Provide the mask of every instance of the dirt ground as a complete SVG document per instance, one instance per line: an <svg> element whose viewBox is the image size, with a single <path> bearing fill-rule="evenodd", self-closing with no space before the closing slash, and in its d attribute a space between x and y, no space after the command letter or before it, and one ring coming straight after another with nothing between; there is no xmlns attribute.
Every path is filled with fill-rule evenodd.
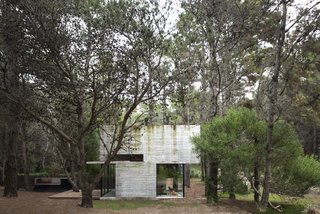
<svg viewBox="0 0 320 214"><path fill-rule="evenodd" d="M81 201L74 199L50 199L47 197L56 193L40 192L28 192L21 190L18 194L18 198L8 198L0 197L0 214L52 214L108 214L158 214L162 213L169 214L181 214L185 213L196 214L214 214L218 213L222 214L227 213L253 213L254 209L254 204L247 202L223 200L217 204L209 206L206 203L204 195L204 187L202 183L198 181L193 181L191 184L191 188L186 188L186 195L185 199L175 199L176 206L165 207L165 206L158 205L150 207L139 208L135 210L124 210L115 211L108 209L87 209L79 207L78 205ZM0 194L2 197L3 191L3 187L0 187Z"/></svg>

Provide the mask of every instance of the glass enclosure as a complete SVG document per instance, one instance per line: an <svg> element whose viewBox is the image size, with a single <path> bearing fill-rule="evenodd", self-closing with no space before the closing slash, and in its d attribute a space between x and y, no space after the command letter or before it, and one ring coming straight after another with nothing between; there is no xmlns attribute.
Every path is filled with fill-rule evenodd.
<svg viewBox="0 0 320 214"><path fill-rule="evenodd" d="M157 183L156 185L157 197L163 197L167 198L174 197L184 197L184 164L157 164Z"/></svg>
<svg viewBox="0 0 320 214"><path fill-rule="evenodd" d="M101 196L104 197L115 197L115 164L111 164L107 166L104 171L101 182Z"/></svg>

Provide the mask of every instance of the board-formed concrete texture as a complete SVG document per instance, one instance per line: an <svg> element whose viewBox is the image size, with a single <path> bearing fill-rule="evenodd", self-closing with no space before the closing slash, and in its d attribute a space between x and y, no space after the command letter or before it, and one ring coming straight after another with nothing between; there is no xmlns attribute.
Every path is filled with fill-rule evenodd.
<svg viewBox="0 0 320 214"><path fill-rule="evenodd" d="M116 197L124 197L128 198L137 197L148 197L152 198L156 197L156 164L144 162L117 162L115 172L116 170Z"/></svg>
<svg viewBox="0 0 320 214"><path fill-rule="evenodd" d="M156 164L196 164L200 163L198 156L194 153L192 144L190 139L191 137L200 133L200 125L164 125L162 126L146 126L131 133L129 145L130 149L122 150L118 154L143 154L143 162L115 161L116 181L116 197L145 197L152 198L156 197ZM105 160L105 152L101 149L101 160Z"/></svg>

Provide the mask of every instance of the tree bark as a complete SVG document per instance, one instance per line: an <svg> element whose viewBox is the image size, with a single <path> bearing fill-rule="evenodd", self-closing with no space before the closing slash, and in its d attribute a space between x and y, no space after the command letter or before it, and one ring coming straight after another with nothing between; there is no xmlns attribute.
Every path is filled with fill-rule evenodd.
<svg viewBox="0 0 320 214"><path fill-rule="evenodd" d="M86 171L86 162L84 158L80 164L78 175L79 173L79 185L82 192L82 197L81 206L85 208L93 208L92 194L93 188L88 179L88 175Z"/></svg>
<svg viewBox="0 0 320 214"><path fill-rule="evenodd" d="M316 126L313 126L313 139L312 137L313 143L313 154L318 160L319 156L317 141L317 130Z"/></svg>
<svg viewBox="0 0 320 214"><path fill-rule="evenodd" d="M274 70L268 90L268 99L269 101L267 123L268 124L267 129L266 153L265 160L265 168L263 190L262 199L261 204L262 202L262 210L266 210L269 202L270 186L271 177L272 161L272 153L273 141L272 137L273 133L274 118L276 113L276 109L278 88L278 81L279 75L281 68L281 61L282 49L284 44L286 27L287 4L287 0L281 0L282 6L282 13L281 20L278 37L275 55L275 61Z"/></svg>
<svg viewBox="0 0 320 214"><path fill-rule="evenodd" d="M6 156L5 154L7 154L6 150L7 148L7 130L6 125L2 125L4 126L0 126L1 140L0 144L1 146L1 164L0 169L1 173L0 178L0 185L4 185L5 172Z"/></svg>
<svg viewBox="0 0 320 214"><path fill-rule="evenodd" d="M69 172L68 173L67 169L65 169L65 174L66 172L68 182L71 184L72 188L73 191L75 192L79 192L80 190L76 182L73 178L75 177L73 176L71 176Z"/></svg>
<svg viewBox="0 0 320 214"><path fill-rule="evenodd" d="M82 197L81 206L87 208L93 208L93 202L92 193L93 189L90 187L86 187L88 188L82 188Z"/></svg>
<svg viewBox="0 0 320 214"><path fill-rule="evenodd" d="M260 187L258 186L260 185L259 178L259 171L258 164L256 161L254 169L254 181L253 183L255 192L254 190L254 200L256 203L260 203L259 202L260 197L259 192L258 192Z"/></svg>
<svg viewBox="0 0 320 214"><path fill-rule="evenodd" d="M217 161L213 160L211 160L207 162L207 168L206 189L207 203L217 202L218 200L218 165Z"/></svg>
<svg viewBox="0 0 320 214"><path fill-rule="evenodd" d="M205 176L206 178L205 173L205 169L206 171L205 167L206 169L205 165L206 167L205 161L206 163L204 155L201 155L201 181L205 181Z"/></svg>
<svg viewBox="0 0 320 214"><path fill-rule="evenodd" d="M7 58L7 87L11 94L13 94L17 96L21 95L19 89L19 73L20 75L18 61L19 63L19 51L21 47L19 45L19 41L21 40L20 21L19 12L16 8L20 0L10 1L9 0L4 2L2 10L2 17L4 17L2 24L2 29L1 36L3 40L4 54ZM18 181L18 177L17 175L18 171L17 154L19 139L19 129L21 128L20 119L20 113L21 111L18 104L7 98L7 107L6 111L8 115L8 118L6 122L8 130L8 144L7 157L5 167L5 177L4 181L5 187L3 196L7 197L17 197Z"/></svg>
<svg viewBox="0 0 320 214"><path fill-rule="evenodd" d="M82 197L81 206L85 208L91 208L93 207L92 194L93 189L93 185L90 185L90 183L88 179L89 177L86 171L86 163L85 159L82 159L80 165L78 173L79 177L79 186L82 192Z"/></svg>
<svg viewBox="0 0 320 214"><path fill-rule="evenodd" d="M86 168L85 147L85 142L84 137L83 137L78 140L78 145L77 150L78 148L77 159L76 157L78 167L77 168L78 172L79 186L81 190L82 194L81 206L85 208L93 208L92 193L93 188L92 185L90 185L88 173L86 172ZM78 128L79 130L83 130L83 113L82 108L78 108L81 109L78 113Z"/></svg>
<svg viewBox="0 0 320 214"><path fill-rule="evenodd" d="M18 135L18 131L17 133L18 127L16 121L10 124L12 125L9 124L10 127L8 137L8 157L5 166L5 177L4 181L5 187L3 195L5 197L16 197L18 196L17 192L18 186L18 175L17 177L18 170L17 165L18 167L17 160L17 153L18 145L17 147L18 141L17 137Z"/></svg>
<svg viewBox="0 0 320 214"><path fill-rule="evenodd" d="M30 185L29 184L29 169L27 151L27 149L26 134L27 136L25 124L24 122L22 125L22 137L23 135L22 144L22 155L23 163L24 181L24 186L27 191L30 191L31 189Z"/></svg>

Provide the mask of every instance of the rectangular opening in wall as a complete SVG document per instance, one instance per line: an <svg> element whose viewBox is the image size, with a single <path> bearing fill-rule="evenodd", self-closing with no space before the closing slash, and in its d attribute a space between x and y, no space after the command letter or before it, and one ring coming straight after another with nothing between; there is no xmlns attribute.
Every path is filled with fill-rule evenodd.
<svg viewBox="0 0 320 214"><path fill-rule="evenodd" d="M139 162L143 162L143 154L117 154L112 161L126 161Z"/></svg>
<svg viewBox="0 0 320 214"><path fill-rule="evenodd" d="M115 186L116 182L115 177L115 164L109 164L105 169L102 177L101 190L101 196L104 197L115 197Z"/></svg>
<svg viewBox="0 0 320 214"><path fill-rule="evenodd" d="M184 197L184 165L182 164L157 164L157 181L156 185L157 197L164 198L177 198Z"/></svg>

